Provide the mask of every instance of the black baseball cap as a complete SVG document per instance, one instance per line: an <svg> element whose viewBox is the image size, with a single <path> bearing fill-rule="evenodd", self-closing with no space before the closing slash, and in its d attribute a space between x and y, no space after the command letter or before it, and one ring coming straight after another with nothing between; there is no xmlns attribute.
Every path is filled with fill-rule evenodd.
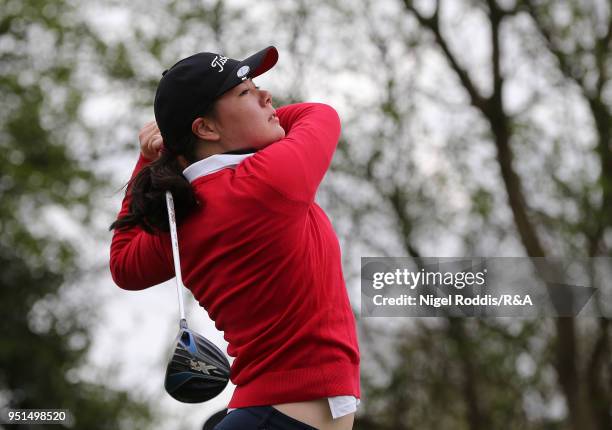
<svg viewBox="0 0 612 430"><path fill-rule="evenodd" d="M180 140L190 133L193 120L204 113L219 96L247 79L260 75L274 66L278 59L278 51L274 46L270 46L241 61L229 58L220 54L205 52L198 53L181 60L163 72L156 93L154 104L155 118L164 140L164 146L171 150L178 150L176 146Z"/></svg>

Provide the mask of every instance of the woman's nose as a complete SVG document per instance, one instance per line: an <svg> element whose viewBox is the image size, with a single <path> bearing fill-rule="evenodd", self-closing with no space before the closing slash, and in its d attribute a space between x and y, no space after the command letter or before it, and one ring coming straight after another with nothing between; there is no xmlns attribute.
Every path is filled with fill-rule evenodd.
<svg viewBox="0 0 612 430"><path fill-rule="evenodd" d="M261 90L261 99L263 102L264 107L267 103L272 103L272 95L269 91L265 90Z"/></svg>

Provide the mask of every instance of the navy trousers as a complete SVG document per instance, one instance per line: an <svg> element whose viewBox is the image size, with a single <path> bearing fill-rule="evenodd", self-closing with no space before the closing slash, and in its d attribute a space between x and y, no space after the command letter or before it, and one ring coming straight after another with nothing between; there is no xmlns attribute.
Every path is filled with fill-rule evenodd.
<svg viewBox="0 0 612 430"><path fill-rule="evenodd" d="M232 411L217 424L213 430L317 430L316 428L295 419L284 414L271 406L259 406L255 407L240 408Z"/></svg>

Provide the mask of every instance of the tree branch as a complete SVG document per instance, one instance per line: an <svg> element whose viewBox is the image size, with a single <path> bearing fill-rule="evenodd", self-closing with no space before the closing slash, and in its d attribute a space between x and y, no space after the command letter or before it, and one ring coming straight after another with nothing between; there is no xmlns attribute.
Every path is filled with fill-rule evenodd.
<svg viewBox="0 0 612 430"><path fill-rule="evenodd" d="M493 49L492 64L494 72L493 79L495 83L493 93L490 98L483 98L475 87L467 71L462 68L451 52L438 26L438 18L436 14L428 18L423 16L414 6L411 0L403 0L406 9L412 13L423 26L433 32L437 43L444 53L448 61L470 96L472 105L476 106L488 120L493 133L497 150L497 159L508 197L509 205L512 211L517 229L527 253L530 257L545 257L545 252L535 229L528 217L527 204L524 195L520 178L513 167L513 155L510 145L510 137L511 131L509 126L510 120L509 116L504 110L502 94L503 84L500 67L499 29L504 15L496 3L492 0L487 0L489 4Z"/></svg>
<svg viewBox="0 0 612 430"><path fill-rule="evenodd" d="M610 320L602 317L599 321L599 335L592 352L587 371L587 377L589 381L589 387L590 403L594 418L599 428L612 428L612 419L609 413L609 409L612 398L611 387L606 388L606 381L602 380L601 376L606 374L605 366L610 364L610 341L609 326Z"/></svg>
<svg viewBox="0 0 612 430"><path fill-rule="evenodd" d="M482 96L474 84L469 74L459 63L450 49L446 40L441 33L439 27L439 10L440 2L436 2L436 10L432 16L428 18L422 15L414 6L412 0L403 0L404 5L407 10L412 13L422 26L429 29L433 34L437 43L442 50L447 60L459 78L462 84L470 96L471 104L482 111L486 110L488 100Z"/></svg>
<svg viewBox="0 0 612 430"><path fill-rule="evenodd" d="M493 100L497 107L503 109L503 93L502 89L504 81L501 73L500 56L500 43L499 41L500 25L504 15L498 6L495 0L487 0L489 7L489 15L491 26L491 40L492 50L491 59L493 74Z"/></svg>
<svg viewBox="0 0 612 430"><path fill-rule="evenodd" d="M521 0L522 5L534 22L538 31L543 38L549 51L554 55L558 62L561 70L564 75L575 82L580 88L583 93L588 96L588 92L584 80L584 76L575 69L572 65L567 55L562 50L554 40L552 33L552 29L548 27L540 17L532 0Z"/></svg>
<svg viewBox="0 0 612 430"><path fill-rule="evenodd" d="M596 39L594 51L598 70L598 80L596 85L597 89L596 93L601 95L605 84L608 80L607 58L612 47L612 12L611 10L606 34L601 37Z"/></svg>
<svg viewBox="0 0 612 430"><path fill-rule="evenodd" d="M471 430L482 430L490 428L490 417L485 413L486 409L483 407L478 388L480 379L478 370L474 366L475 362L472 350L472 342L468 335L464 326L464 320L460 318L448 318L448 330L449 336L455 343L459 355L461 368L463 369L464 377L461 383L464 401L466 402L468 423Z"/></svg>
<svg viewBox="0 0 612 430"><path fill-rule="evenodd" d="M406 249L410 256L416 259L420 259L421 255L411 241L410 238L412 234L413 223L406 211L407 201L406 193L405 193L404 188L395 185L391 193L387 197L394 211L399 223L405 249Z"/></svg>

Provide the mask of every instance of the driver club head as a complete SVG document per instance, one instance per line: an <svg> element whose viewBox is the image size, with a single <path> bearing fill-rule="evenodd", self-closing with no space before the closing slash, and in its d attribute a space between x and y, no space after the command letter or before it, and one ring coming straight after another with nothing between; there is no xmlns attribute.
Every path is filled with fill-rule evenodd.
<svg viewBox="0 0 612 430"><path fill-rule="evenodd" d="M176 400L186 403L200 403L210 400L222 392L229 382L230 364L222 351L209 340L185 327L180 327L167 368L164 383L166 391Z"/></svg>

